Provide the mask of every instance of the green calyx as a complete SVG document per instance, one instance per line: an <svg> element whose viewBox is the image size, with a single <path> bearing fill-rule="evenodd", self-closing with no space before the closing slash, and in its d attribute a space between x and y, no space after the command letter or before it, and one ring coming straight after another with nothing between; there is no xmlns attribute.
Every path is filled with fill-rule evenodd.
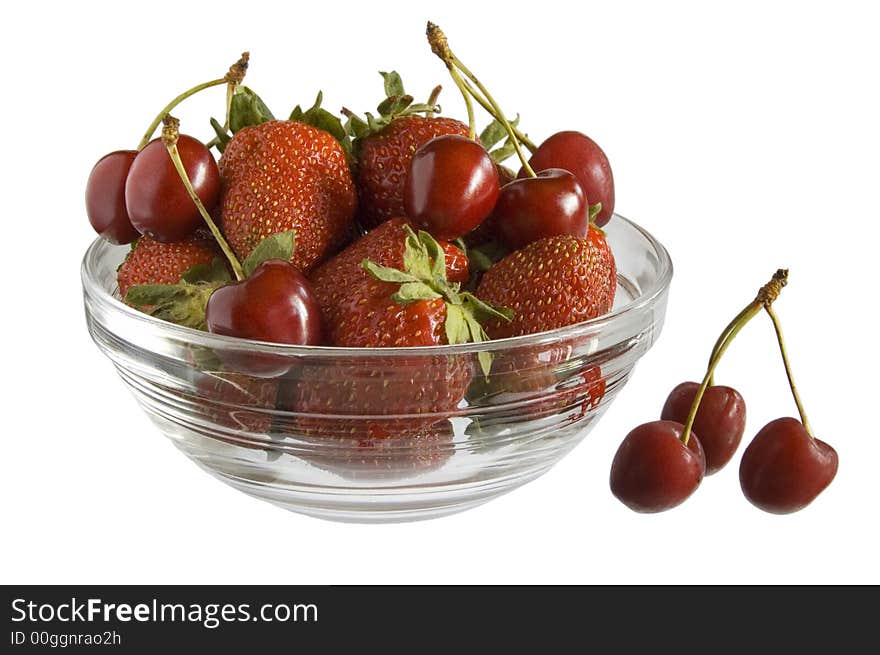
<svg viewBox="0 0 880 655"><path fill-rule="evenodd" d="M295 250L295 230L280 232L265 238L256 246L242 263L242 267L245 277L250 276L257 267L264 262L271 259L278 259L290 261Z"/></svg>
<svg viewBox="0 0 880 655"><path fill-rule="evenodd" d="M230 283L232 279L225 262L220 258L215 258L211 264L198 264L185 272L177 284L153 284L132 286L127 292L125 298L126 303L154 317L180 325L200 330L206 330L205 313L207 302L213 292L218 288Z"/></svg>
<svg viewBox="0 0 880 655"><path fill-rule="evenodd" d="M137 285L129 288L124 299L127 304L154 317L180 325L200 330L206 330L205 317L207 302L213 292L220 287L230 284L233 280L225 261L218 257L209 264L201 263L189 268L176 284L157 284ZM295 230L290 230L274 234L262 240L242 263L242 271L247 278L264 262L273 259L290 260L295 250Z"/></svg>
<svg viewBox="0 0 880 655"><path fill-rule="evenodd" d="M210 142L222 153L233 135L244 128L259 125L276 119L266 104L256 93L246 86L238 86L231 98L229 116L229 130L224 129L218 120L211 118L211 126L215 133L215 138ZM320 90L313 105L304 111L299 104L293 109L288 120L304 123L328 132L340 143L347 155L351 154L351 138L344 127L341 118L322 108L323 94Z"/></svg>
<svg viewBox="0 0 880 655"><path fill-rule="evenodd" d="M479 139L484 148L489 152L490 156L496 164L500 164L516 153L516 147L504 124L494 118L479 135ZM517 114L516 118L510 121L510 125L514 130L520 122L520 116Z"/></svg>
<svg viewBox="0 0 880 655"><path fill-rule="evenodd" d="M323 130L329 133L339 142L349 159L352 153L351 138L339 117L322 108L323 92L319 91L313 106L305 111L298 104L289 115L289 120L301 122Z"/></svg>
<svg viewBox="0 0 880 655"><path fill-rule="evenodd" d="M363 118L346 109L342 111L348 118L343 128L352 140L362 139L379 132L386 127L395 119L402 116L422 114L429 116L440 111L440 107L436 105L436 97L439 92L440 87L436 88L427 103L414 103L413 96L406 94L401 77L395 70L390 72L380 72L384 82L384 90L386 97L377 107L378 117L368 111Z"/></svg>
<svg viewBox="0 0 880 655"><path fill-rule="evenodd" d="M407 234L404 253L404 265L402 270L379 265L369 260L362 261L362 267L378 280L397 284L401 287L393 294L392 299L399 304L407 304L423 300L442 298L446 304L447 313L444 326L448 344L455 344L488 341L489 337L482 326L483 322L491 320L511 321L513 313L510 309L494 306L484 302L469 292L460 290L460 284L449 282L446 275L445 253L440 245L428 232L420 231L416 234L410 227L405 226ZM479 358L484 374L488 376L491 366L491 353L481 352Z"/></svg>

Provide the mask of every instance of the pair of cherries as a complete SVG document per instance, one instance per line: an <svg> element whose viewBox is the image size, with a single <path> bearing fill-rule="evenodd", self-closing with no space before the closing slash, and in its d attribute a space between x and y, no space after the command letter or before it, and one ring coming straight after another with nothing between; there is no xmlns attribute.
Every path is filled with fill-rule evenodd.
<svg viewBox="0 0 880 655"><path fill-rule="evenodd" d="M751 303L725 329L714 350L703 383L686 382L679 385L670 393L663 407L660 420L642 424L629 433L619 447L611 466L610 487L615 496L633 510L646 513L660 512L678 506L695 491L705 475L711 475L725 466L736 452L745 430L746 408L742 394L730 387L711 384L715 368L727 347L742 327L763 308L773 321L788 378L801 419L781 418L771 421L760 430L746 449L741 461L739 474L742 491L751 503L768 512L779 514L793 513L809 505L834 479L838 466L837 453L831 446L813 436L794 385L777 317L771 305L787 281L787 271L780 270Z"/></svg>
<svg viewBox="0 0 880 655"><path fill-rule="evenodd" d="M114 244L128 244L144 234L160 242L182 241L201 225L201 213L189 192L194 192L208 211L217 203L220 190L220 176L217 164L208 147L194 137L176 134L172 150L177 154L169 157L172 148L165 138L151 139L158 126L178 104L201 91L214 86L228 85L228 99L241 83L248 67L249 53L245 52L222 77L197 85L180 94L164 107L152 122L135 150L118 150L105 155L93 167L86 186L86 207L90 223L99 235ZM184 183L174 160L176 156L185 170L189 188ZM230 104L227 99L227 123Z"/></svg>
<svg viewBox="0 0 880 655"><path fill-rule="evenodd" d="M176 97L152 123L138 149L111 152L100 159L91 171L86 188L86 206L90 223L99 235L114 244L127 244L144 235L161 242L182 241L205 223L228 260L238 282L218 288L209 298L205 311L206 326L211 333L276 343L317 345L323 342L320 308L305 276L287 261L273 259L261 263L245 278L241 265L210 216L220 194L220 175L217 163L207 146L194 137L178 134L178 121L166 113L184 99L210 86L229 84L231 92L241 83L249 58L246 52L223 78L198 85ZM272 376L280 374L283 363L276 359L245 357L234 362L240 370L258 375ZM150 140L161 120L165 124L161 138Z"/></svg>
<svg viewBox="0 0 880 655"><path fill-rule="evenodd" d="M183 240L202 224L202 217L181 181L162 139L154 139L140 150L121 150L109 153L98 161L91 172L86 187L86 207L90 222L98 234L114 244L128 244L143 234L163 243ZM220 189L220 175L216 161L206 146L194 137L180 135L177 145L180 156L195 191L204 205L210 210L216 204Z"/></svg>
<svg viewBox="0 0 880 655"><path fill-rule="evenodd" d="M517 178L501 187L498 168L484 147L477 141L457 135L440 136L428 142L414 153L406 180L404 197L407 214L418 226L445 240L453 240L473 230L491 216L499 237L513 250L537 240L563 234L585 237L591 215L588 200L601 203L608 216L597 216L597 224L604 224L610 217L613 206L613 179L606 155L592 139L578 132L564 131L552 135L535 150L529 161L530 169L522 168Z"/></svg>
<svg viewBox="0 0 880 655"><path fill-rule="evenodd" d="M470 138L454 134L438 137L421 146L413 155L404 187L404 203L407 215L416 225L445 240L454 240L472 231L491 217L493 229L508 247L516 250L538 239L565 234L586 237L590 219L590 203L598 208L595 223L603 226L612 216L614 200L613 178L607 157L594 141L579 132L567 131L554 134L537 148L512 126L486 88L452 52L442 31L435 25L428 23L428 39L433 51L444 61L468 108ZM498 166L486 149L476 139L471 99L481 104L504 129L522 164L518 176L502 186ZM522 150L523 144L533 152L528 162Z"/></svg>

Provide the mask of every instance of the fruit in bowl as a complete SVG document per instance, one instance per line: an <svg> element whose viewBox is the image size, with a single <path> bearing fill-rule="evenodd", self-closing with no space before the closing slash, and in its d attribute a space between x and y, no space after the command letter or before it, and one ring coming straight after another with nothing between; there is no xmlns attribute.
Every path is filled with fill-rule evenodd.
<svg viewBox="0 0 880 655"><path fill-rule="evenodd" d="M435 116L437 88L426 104L414 104L396 73L383 73L386 96L375 117L343 110L346 123L316 103L280 121L242 80L250 58L244 55L223 78L183 93L154 120L133 156L116 153L101 160L87 183L87 212L99 236L83 260L83 280L89 330L161 431L204 469L247 493L303 513L340 520L381 521L428 518L472 507L540 475L579 442L622 388L637 361L660 333L672 268L667 252L645 230L611 212L611 168L583 164L597 152L591 139L583 157L562 158L587 142L566 137L564 148L548 148L553 162L535 171L542 154L453 53L440 29L429 25L429 41L467 102L467 122ZM215 83L228 86L225 121L210 119L216 136L205 144L180 132L180 123L169 114L177 102ZM473 105L484 106L492 121L478 138ZM523 168L518 178L501 163L515 154ZM595 187L602 189L602 201L589 197Z"/></svg>

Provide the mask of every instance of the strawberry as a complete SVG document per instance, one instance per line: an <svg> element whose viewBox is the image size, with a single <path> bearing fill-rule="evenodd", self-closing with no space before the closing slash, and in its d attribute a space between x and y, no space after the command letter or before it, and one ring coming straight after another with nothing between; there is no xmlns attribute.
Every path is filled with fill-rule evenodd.
<svg viewBox="0 0 880 655"><path fill-rule="evenodd" d="M586 237L582 239L569 235L556 236L536 241L502 259L483 275L476 294L483 302L506 306L514 311L514 317L512 321L492 320L486 324L486 331L494 339L523 335L559 328L593 318L611 310L616 289L616 268L614 258L602 231L591 224Z"/></svg>
<svg viewBox="0 0 880 655"><path fill-rule="evenodd" d="M355 141L356 162L356 180L360 209L359 218L364 227L369 229L392 217L404 214L403 190L412 155L417 149L435 137L452 134L468 137L468 126L457 120L443 117L428 118L416 115L408 115L395 118L379 131Z"/></svg>
<svg viewBox="0 0 880 655"><path fill-rule="evenodd" d="M222 253L210 233L205 230L198 230L184 241L177 242L161 243L145 236L139 238L118 270L117 279L120 294L124 299L132 285L144 285L176 284L184 273L198 264L211 265L215 258L222 257Z"/></svg>
<svg viewBox="0 0 880 655"><path fill-rule="evenodd" d="M412 104L413 96L406 95L399 75L395 72L380 74L384 77L386 98L377 108L379 117L366 113L366 121L345 110L349 118L347 129L354 137L355 175L359 204L359 220L364 228L370 229L391 218L405 214L403 196L404 185L412 156L417 149L435 137L452 134L468 137L468 126L455 119L431 116L439 86L427 104Z"/></svg>
<svg viewBox="0 0 880 655"><path fill-rule="evenodd" d="M394 219L378 227L316 271L311 280L330 331L332 345L371 348L443 345L487 338L477 319L491 316L503 320L505 313L482 303L469 293L459 293L458 284L448 281L447 270L457 257L448 257L442 246L424 231L416 235L403 219ZM359 358L335 365L305 366L298 371L299 378L286 398L285 408L305 414L299 423L308 434L347 439L377 439L415 435L452 414L463 397L473 373L473 362L466 356L413 354L409 356ZM345 416L336 420L314 414ZM486 371L489 363L481 357L481 363Z"/></svg>
<svg viewBox="0 0 880 655"><path fill-rule="evenodd" d="M404 255L407 237L406 227L409 223L403 218L393 218L373 230L317 269L309 276L313 289L320 304L331 345L367 345L363 343L350 343L339 334L346 328L342 323L344 314L350 310L347 305L360 302L376 304L375 298L389 298L396 289L370 275L362 266L363 260L370 260L381 266L400 269L404 267ZM462 282L468 278L468 261L464 253L451 243L440 242L445 254L447 280L454 282ZM415 314L405 305L398 305L398 319ZM404 338L414 338L415 329ZM347 329L348 338L357 337ZM385 342L380 345L390 346L395 344Z"/></svg>
<svg viewBox="0 0 880 655"><path fill-rule="evenodd" d="M343 147L329 132L302 122L272 120L238 130L227 143L219 163L223 188L221 199L221 229L238 257L244 260L265 237L293 229L296 234L296 248L290 261L301 270L308 271L337 249L350 234L356 206L356 193Z"/></svg>
<svg viewBox="0 0 880 655"><path fill-rule="evenodd" d="M274 410L279 384L278 380L259 378L240 373L218 370L199 372L197 380L196 389L200 410L206 414L213 423L233 432L233 437L229 439L230 443L246 447L259 447L245 445L241 440L241 431L261 435L269 431L272 416L269 410Z"/></svg>
<svg viewBox="0 0 880 655"><path fill-rule="evenodd" d="M326 439L313 439L314 448L297 452L298 456L319 468L336 474L348 480L367 481L396 481L438 469L447 462L453 453L454 432L452 423L447 419L428 427L414 435L373 438L342 437L335 441L335 448L326 448Z"/></svg>

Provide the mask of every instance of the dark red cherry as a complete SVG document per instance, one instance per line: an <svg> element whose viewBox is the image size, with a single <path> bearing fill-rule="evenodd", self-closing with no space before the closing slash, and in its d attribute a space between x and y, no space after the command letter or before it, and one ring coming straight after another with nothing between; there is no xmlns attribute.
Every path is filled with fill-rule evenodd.
<svg viewBox="0 0 880 655"><path fill-rule="evenodd" d="M562 169L552 168L538 172L537 177L527 177L514 180L501 189L492 217L492 221L505 243L513 249L519 249L534 241L554 236L567 234L582 238L586 236L589 223L589 207L583 189L573 174Z"/></svg>
<svg viewBox="0 0 880 655"><path fill-rule="evenodd" d="M458 135L443 135L425 143L413 155L404 188L404 203L407 215L415 225L428 231L438 239L453 240L476 228L492 212L500 191L499 175L495 164L483 146L474 140Z"/></svg>
<svg viewBox="0 0 880 655"><path fill-rule="evenodd" d="M612 216L615 200L613 175L606 155L594 141L582 133L574 131L563 131L550 136L535 151L529 161L530 166L536 171L552 168L560 168L573 173L580 183L590 205L601 203L603 207L595 219L595 223L599 226L606 224ZM522 168L517 175L520 179L528 175Z"/></svg>
<svg viewBox="0 0 880 655"><path fill-rule="evenodd" d="M681 423L660 420L642 424L631 431L622 442L612 462L610 481L611 492L628 507L636 512L653 513L671 509L684 501L697 489L705 474L705 457L698 438L693 432L686 447L681 440L684 428Z"/></svg>
<svg viewBox="0 0 880 655"><path fill-rule="evenodd" d="M145 146L132 163L125 186L125 203L133 226L141 233L161 242L171 242L183 240L204 222L195 204L189 195L161 139L155 139ZM217 164L213 156L203 143L193 137L181 135L177 143L178 151L194 190L210 213L217 201L220 189L220 176Z"/></svg>
<svg viewBox="0 0 880 655"><path fill-rule="evenodd" d="M134 150L121 150L107 154L96 163L89 176L86 187L86 210L91 225L99 235L114 244L129 244L141 235L132 225L125 205L125 184L131 165L138 153Z"/></svg>
<svg viewBox="0 0 880 655"><path fill-rule="evenodd" d="M735 389L726 386L714 385L707 388L702 398L692 429L697 433L706 457L706 475L710 475L718 471L728 463L738 448L744 432L746 419L746 407L743 397ZM675 421L685 425L692 403L701 384L694 382L684 382L675 387L669 395L661 411L661 419Z"/></svg>
<svg viewBox="0 0 880 655"><path fill-rule="evenodd" d="M323 341L320 306L305 276L288 261L273 259L262 263L244 281L218 288L210 297L206 307L206 325L211 333L254 340L297 345L320 345ZM236 370L258 376L282 375L289 369L290 363L284 357L267 355L249 355L245 353L217 353L225 363Z"/></svg>
<svg viewBox="0 0 880 655"><path fill-rule="evenodd" d="M787 417L773 420L762 428L745 450L740 465L740 483L744 494L752 504L765 511L777 514L785 514L795 512L809 505L833 480L838 468L838 457L836 452L829 444L810 436L800 421Z"/></svg>

